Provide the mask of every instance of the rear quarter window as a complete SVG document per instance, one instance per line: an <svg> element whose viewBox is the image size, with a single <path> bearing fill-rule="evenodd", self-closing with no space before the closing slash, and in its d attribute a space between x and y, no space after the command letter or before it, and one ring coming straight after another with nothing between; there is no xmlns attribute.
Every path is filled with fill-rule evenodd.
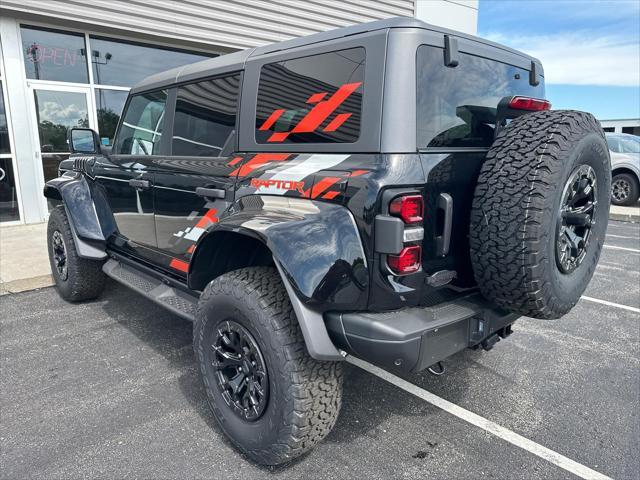
<svg viewBox="0 0 640 480"><path fill-rule="evenodd" d="M176 156L219 156L225 150L235 130L238 95L240 82L240 76L235 74L180 86L177 91L176 105L172 143L172 154Z"/></svg>
<svg viewBox="0 0 640 480"><path fill-rule="evenodd" d="M444 49L423 45L417 49L417 130L418 148L489 147L493 141L497 106L502 97L518 95L543 98L545 94L543 82L536 86L529 85L529 71L493 60L461 53L457 67L447 67L444 63Z"/></svg>
<svg viewBox="0 0 640 480"><path fill-rule="evenodd" d="M365 49L360 47L271 63L263 66L260 73L256 113L255 134L256 142L260 144L304 143L352 143L357 141L360 135L365 62Z"/></svg>

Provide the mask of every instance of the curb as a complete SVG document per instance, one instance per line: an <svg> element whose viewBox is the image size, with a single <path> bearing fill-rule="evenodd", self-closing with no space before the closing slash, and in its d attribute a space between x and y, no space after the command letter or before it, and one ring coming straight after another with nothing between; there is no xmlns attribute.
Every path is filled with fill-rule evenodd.
<svg viewBox="0 0 640 480"><path fill-rule="evenodd" d="M54 282L51 274L47 274L34 277L14 280L9 282L4 282L0 283L0 295L12 294L48 287L54 285Z"/></svg>
<svg viewBox="0 0 640 480"><path fill-rule="evenodd" d="M640 223L640 208L636 207L616 207L612 206L610 211L609 218L611 220L634 223Z"/></svg>
<svg viewBox="0 0 640 480"><path fill-rule="evenodd" d="M610 214L610 220L620 221L624 222L633 223L640 223L640 216L638 215L626 214Z"/></svg>

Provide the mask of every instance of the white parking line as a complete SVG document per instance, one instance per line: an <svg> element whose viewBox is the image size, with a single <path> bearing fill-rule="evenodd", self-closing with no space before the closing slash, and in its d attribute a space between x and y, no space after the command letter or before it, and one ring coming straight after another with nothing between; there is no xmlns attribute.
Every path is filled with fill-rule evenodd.
<svg viewBox="0 0 640 480"><path fill-rule="evenodd" d="M349 356L346 361L376 376L459 418L488 432L553 464L584 479L603 480L611 478L604 475L543 446L489 420L463 408L386 371L359 359Z"/></svg>
<svg viewBox="0 0 640 480"><path fill-rule="evenodd" d="M603 245L603 248L605 248L617 250L627 251L635 253L640 253L640 249L636 249L624 247L612 246L607 245Z"/></svg>
<svg viewBox="0 0 640 480"><path fill-rule="evenodd" d="M608 234L607 232L606 236L608 237L626 239L639 240L640 242L640 236L635 237L620 235Z"/></svg>
<svg viewBox="0 0 640 480"><path fill-rule="evenodd" d="M595 298L586 296L582 296L581 298L588 301L618 308L630 311L637 313L640 313L640 308L633 307L608 301Z"/></svg>

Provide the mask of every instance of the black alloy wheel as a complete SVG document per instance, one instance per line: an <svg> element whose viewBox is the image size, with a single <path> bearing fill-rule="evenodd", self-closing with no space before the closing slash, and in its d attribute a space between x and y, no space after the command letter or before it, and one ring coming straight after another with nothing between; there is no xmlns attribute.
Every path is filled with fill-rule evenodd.
<svg viewBox="0 0 640 480"><path fill-rule="evenodd" d="M62 234L59 230L55 230L51 237L51 243L53 258L53 262L59 278L63 281L66 281L68 277L68 272L67 253Z"/></svg>
<svg viewBox="0 0 640 480"><path fill-rule="evenodd" d="M212 350L212 365L220 392L226 403L239 418L250 422L255 421L261 417L267 405L269 396L269 382L266 365L258 344L248 330L238 323L232 320L227 320L220 323L214 335L214 342L211 346Z"/></svg>
<svg viewBox="0 0 640 480"><path fill-rule="evenodd" d="M612 185L612 199L614 203L619 205L624 204L628 201L632 190L632 186L628 179L623 176L619 176L613 180Z"/></svg>
<svg viewBox="0 0 640 480"><path fill-rule="evenodd" d="M556 233L556 261L561 273L568 274L574 271L581 263L586 256L591 230L595 223L594 217L597 205L597 181L594 169L587 165L579 165L571 174L565 185L562 196L558 226Z"/></svg>

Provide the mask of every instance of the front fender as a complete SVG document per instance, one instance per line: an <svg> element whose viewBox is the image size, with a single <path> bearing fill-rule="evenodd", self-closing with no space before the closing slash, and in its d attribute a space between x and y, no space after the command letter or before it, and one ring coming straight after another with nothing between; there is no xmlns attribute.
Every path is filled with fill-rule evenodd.
<svg viewBox="0 0 640 480"><path fill-rule="evenodd" d="M96 206L96 200L103 209L102 203L107 202L99 192L93 192L85 177L79 172L66 172L63 176L47 181L44 188L44 197L64 205L74 238L74 242L79 255L84 258L101 259L106 257L104 246L107 237L111 232L113 226L106 215L99 216Z"/></svg>
<svg viewBox="0 0 640 480"><path fill-rule="evenodd" d="M251 195L238 200L218 223L214 224L198 243L191 264L197 265L197 256L208 237L222 231L231 231L255 237L267 245L279 267L300 300L318 311L360 309L366 307L369 275L365 254L355 222L349 210L340 205L292 197Z"/></svg>

